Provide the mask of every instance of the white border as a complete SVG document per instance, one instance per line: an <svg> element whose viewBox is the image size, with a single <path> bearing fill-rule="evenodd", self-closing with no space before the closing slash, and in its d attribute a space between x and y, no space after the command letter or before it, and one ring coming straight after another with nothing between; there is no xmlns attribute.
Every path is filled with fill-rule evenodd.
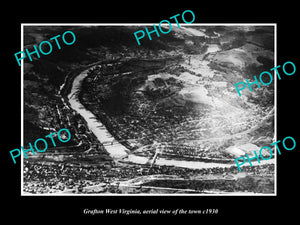
<svg viewBox="0 0 300 225"><path fill-rule="evenodd" d="M23 85L24 77L24 64L22 59L21 64L21 146L24 146L24 109L24 83ZM23 160L24 156L25 155L21 154L21 196L25 195L23 192L24 187L23 186L23 179L24 181L23 174L23 170L24 166L23 165ZM21 51L24 51L24 31L24 27L21 23Z"/></svg>
<svg viewBox="0 0 300 225"><path fill-rule="evenodd" d="M277 196L277 151L273 151L275 152L275 164L274 193L270 194L264 194L260 193L256 194L250 193L224 194L72 194L60 194L54 193L50 194L27 194L23 192L23 154L21 160L21 196L150 196L202 196L264 196ZM159 25L154 23L21 23L21 51L23 51L24 41L24 26L140 26ZM277 64L277 23L193 23L191 24L182 24L185 26L274 26L274 68ZM24 146L24 141L23 137L24 129L24 106L23 102L24 98L24 87L23 83L24 79L24 64L21 60L21 145ZM275 111L274 136L276 142L277 140L277 76L273 76L275 77L274 103L275 107ZM171 23L173 25L177 24Z"/></svg>

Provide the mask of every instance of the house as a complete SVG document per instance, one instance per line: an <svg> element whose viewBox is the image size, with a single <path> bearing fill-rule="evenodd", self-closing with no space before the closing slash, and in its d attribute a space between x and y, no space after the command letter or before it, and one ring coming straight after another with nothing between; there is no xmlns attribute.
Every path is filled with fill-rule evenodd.
<svg viewBox="0 0 300 225"><path fill-rule="evenodd" d="M227 153L231 155L236 158L236 157L240 157L245 155L246 154L250 155L248 156L252 156L254 155L254 151L259 152L260 148L257 146L251 143L246 143L246 144L231 146L224 150Z"/></svg>

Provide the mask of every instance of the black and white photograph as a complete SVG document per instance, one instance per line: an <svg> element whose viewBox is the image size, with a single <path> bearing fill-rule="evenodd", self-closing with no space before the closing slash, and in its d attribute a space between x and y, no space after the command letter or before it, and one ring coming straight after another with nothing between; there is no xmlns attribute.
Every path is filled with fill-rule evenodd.
<svg viewBox="0 0 300 225"><path fill-rule="evenodd" d="M277 150L269 144L277 142L276 109L276 83L280 82L274 72L269 70L276 66L277 48L276 43L277 27L275 23L227 23L209 24L203 23L181 24L172 23L171 27L165 22L159 27L156 23L111 23L61 24L25 23L21 25L21 41L23 54L18 55L21 66L22 145L26 151L26 157L21 156L21 196L165 196L189 195L194 196L277 196ZM263 70L272 73L273 81L266 75L257 81ZM270 146L270 150L259 151L263 146ZM256 157L255 152L267 160Z"/></svg>
<svg viewBox="0 0 300 225"><path fill-rule="evenodd" d="M232 2L228 1L164 2L94 2L37 2L31 1L23 3L9 2L3 10L2 17L2 96L1 101L3 122L1 163L3 176L1 180L3 207L1 219L13 223L20 218L23 223L87 224L120 223L176 223L219 224L252 222L259 224L276 222L280 219L296 221L298 213L297 179L299 170L299 153L297 149L298 123L298 95L297 67L299 63L297 26L298 16L296 2Z"/></svg>

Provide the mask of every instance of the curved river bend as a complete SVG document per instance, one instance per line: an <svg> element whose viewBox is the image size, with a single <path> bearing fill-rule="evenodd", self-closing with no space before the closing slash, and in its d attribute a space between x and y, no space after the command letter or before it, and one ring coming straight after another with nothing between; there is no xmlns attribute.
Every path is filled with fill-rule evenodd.
<svg viewBox="0 0 300 225"><path fill-rule="evenodd" d="M102 123L95 118L95 116L82 105L79 100L78 95L81 89L83 80L88 76L88 70L94 67L93 66L85 70L75 77L73 81L70 93L68 95L68 100L72 109L76 111L85 119L90 130L91 130L101 143L112 143L105 145L105 148L110 155L114 160L121 160L125 162L129 162L139 164L144 164L149 163L151 159L144 157L131 154L131 151L121 144L113 137ZM231 164L216 163L212 163L192 161L177 160L171 159L158 158L155 164L158 165L174 166L179 167L194 169L208 168L219 167L230 167L236 164L233 163ZM261 164L266 164L275 163L274 159L271 159L267 161L261 161L260 165ZM258 162L253 162L252 165L258 165Z"/></svg>

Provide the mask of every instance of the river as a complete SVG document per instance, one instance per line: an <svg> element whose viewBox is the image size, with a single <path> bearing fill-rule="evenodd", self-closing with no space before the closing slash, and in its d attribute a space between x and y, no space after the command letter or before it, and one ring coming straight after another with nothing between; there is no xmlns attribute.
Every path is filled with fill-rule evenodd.
<svg viewBox="0 0 300 225"><path fill-rule="evenodd" d="M75 77L73 81L70 93L68 95L68 100L72 109L78 112L85 120L89 128L94 134L101 143L106 143L105 148L111 157L116 161L121 160L124 162L129 162L139 164L145 164L150 163L151 159L145 157L132 154L130 150L120 143L115 139L101 122L95 118L95 115L93 114L82 105L79 100L78 95L81 89L83 80L88 76L88 70L94 67L89 67L91 68L85 70ZM234 162L230 164L193 161L179 160L160 158L158 157L155 164L158 165L174 166L178 167L194 169L208 168L219 167L230 167L236 165ZM271 159L267 161L262 160L260 164L266 164L275 163L275 159ZM258 165L258 162L253 162L252 165Z"/></svg>

